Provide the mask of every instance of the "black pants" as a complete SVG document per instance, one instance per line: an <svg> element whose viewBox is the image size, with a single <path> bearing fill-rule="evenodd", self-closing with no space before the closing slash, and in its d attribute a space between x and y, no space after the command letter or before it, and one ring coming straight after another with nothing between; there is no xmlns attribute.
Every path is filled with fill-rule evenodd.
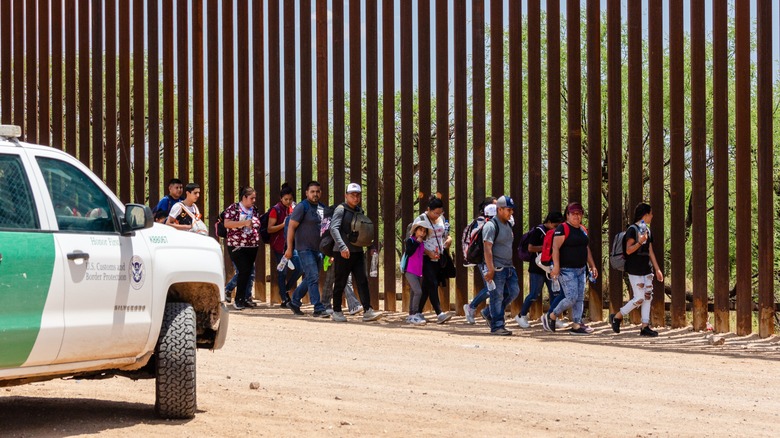
<svg viewBox="0 0 780 438"><path fill-rule="evenodd" d="M366 270L365 256L363 252L352 252L349 259L345 259L338 253L334 254L335 281L333 291L333 308L334 312L342 312L342 302L344 290L351 272L352 276L353 288L357 290L362 305L365 311L371 308L370 299L369 287Z"/></svg>
<svg viewBox="0 0 780 438"><path fill-rule="evenodd" d="M252 268L255 263L258 251L258 247L228 247L229 254L232 262L235 264L238 275L235 300L239 305L244 303L252 296L239 296L239 292L247 290L247 285L252 272Z"/></svg>
<svg viewBox="0 0 780 438"><path fill-rule="evenodd" d="M438 294L438 275L440 267L440 262L433 262L428 256L424 256L423 261L423 272L422 293L419 307L416 313L422 313L424 307L429 298L431 303L431 304L437 315L442 313L441 306Z"/></svg>

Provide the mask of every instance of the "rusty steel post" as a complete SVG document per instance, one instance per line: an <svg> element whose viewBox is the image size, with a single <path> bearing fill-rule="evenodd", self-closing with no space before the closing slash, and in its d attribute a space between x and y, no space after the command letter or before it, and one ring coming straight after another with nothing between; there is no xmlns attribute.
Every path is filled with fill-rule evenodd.
<svg viewBox="0 0 780 438"><path fill-rule="evenodd" d="M692 246L691 252L693 273L693 329L699 331L705 330L708 319L708 291L709 285L707 269L707 211L706 128L706 101L705 52L706 40L704 0L690 0L690 25L691 31L690 49L691 75L690 79L691 93L691 170L692 179L691 204L692 224L691 228Z"/></svg>
<svg viewBox="0 0 780 438"><path fill-rule="evenodd" d="M654 236L652 246L657 261L665 276L665 203L666 195L664 189L665 180L664 173L665 150L663 113L664 109L664 93L663 80L664 76L663 53L663 5L662 0L651 0L648 5L648 33L649 57L648 61L649 91L649 115L648 119L650 148L649 176L650 180L650 202L654 214L652 231ZM655 280L654 285L654 298L651 311L651 324L665 326L665 283Z"/></svg>

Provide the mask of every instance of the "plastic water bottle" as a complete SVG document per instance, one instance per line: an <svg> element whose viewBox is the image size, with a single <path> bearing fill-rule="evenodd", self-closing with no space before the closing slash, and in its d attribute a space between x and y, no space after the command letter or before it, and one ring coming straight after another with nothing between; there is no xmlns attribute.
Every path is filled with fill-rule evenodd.
<svg viewBox="0 0 780 438"><path fill-rule="evenodd" d="M288 265L288 261L292 262L287 257L283 256L282 257L282 258L277 266L277 271L279 272L283 272L286 266Z"/></svg>
<svg viewBox="0 0 780 438"><path fill-rule="evenodd" d="M561 287L558 278L555 278L551 280L552 286L552 292L559 292L561 291Z"/></svg>
<svg viewBox="0 0 780 438"><path fill-rule="evenodd" d="M369 276L372 277L378 277L378 252L376 251L372 251Z"/></svg>
<svg viewBox="0 0 780 438"><path fill-rule="evenodd" d="M647 226L644 220L641 220L639 225L639 229L640 235L645 236L647 233Z"/></svg>
<svg viewBox="0 0 780 438"><path fill-rule="evenodd" d="M495 290L496 288L495 282L492 280L486 282L486 286L489 292ZM481 264L480 266L483 277L487 274L488 270L487 265L485 264Z"/></svg>
<svg viewBox="0 0 780 438"><path fill-rule="evenodd" d="M596 279L593 273L589 268L587 271L587 276L588 280L592 283L596 283Z"/></svg>

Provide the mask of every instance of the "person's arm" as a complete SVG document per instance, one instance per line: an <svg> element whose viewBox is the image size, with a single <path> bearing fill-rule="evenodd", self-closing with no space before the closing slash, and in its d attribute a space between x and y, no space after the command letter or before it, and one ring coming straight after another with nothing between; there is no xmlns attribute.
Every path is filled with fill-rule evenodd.
<svg viewBox="0 0 780 438"><path fill-rule="evenodd" d="M493 241L495 234L495 226L491 223L487 223L483 228L482 232L483 234L484 256L484 260L487 267L487 272L485 275L485 281L488 282L492 281L494 277L495 271L492 248L493 246Z"/></svg>
<svg viewBox="0 0 780 438"><path fill-rule="evenodd" d="M345 212L345 208L342 206L337 206L334 211L331 219L329 231L334 240L335 244L334 246L338 249L343 258L348 259L349 257L349 249L348 247L342 238L340 230Z"/></svg>
<svg viewBox="0 0 780 438"><path fill-rule="evenodd" d="M637 240L634 236L638 233L633 232L629 235L629 231L634 231L632 227L626 233L626 249L625 254L630 255L639 250L644 243L647 239L646 235L640 235Z"/></svg>
<svg viewBox="0 0 780 438"><path fill-rule="evenodd" d="M560 249L562 245L566 238L566 235L553 236L552 252L552 256L553 266L551 273L551 277L555 278L559 275L560 269Z"/></svg>
<svg viewBox="0 0 780 438"><path fill-rule="evenodd" d="M277 225L278 218L277 217L277 211L274 207L269 214L268 226L267 230L269 234L273 234L283 230L284 226L283 221Z"/></svg>
<svg viewBox="0 0 780 438"><path fill-rule="evenodd" d="M589 245L587 248L587 261L590 271L592 274L594 279L599 277L598 276L598 270L597 270Z"/></svg>
<svg viewBox="0 0 780 438"><path fill-rule="evenodd" d="M192 229L192 225L179 224L176 218L182 211L182 207L181 204L175 204L171 209L166 224L178 230L184 231L188 231Z"/></svg>
<svg viewBox="0 0 780 438"><path fill-rule="evenodd" d="M416 251L418 247L422 244L415 239L411 237L409 237L406 241L405 254L407 257L411 257Z"/></svg>
<svg viewBox="0 0 780 438"><path fill-rule="evenodd" d="M225 221L224 226L228 229L232 229L245 227L252 227L252 217L242 221L230 219L228 215L232 216L231 212L227 212L225 216ZM237 216L240 218L240 212Z"/></svg>
<svg viewBox="0 0 780 438"><path fill-rule="evenodd" d="M662 282L664 281L664 278L663 273L660 267L657 262L657 261L652 245L649 248L649 255L655 274L657 281Z"/></svg>
<svg viewBox="0 0 780 438"><path fill-rule="evenodd" d="M288 259L291 259L293 255L294 241L295 230L298 228L299 222L290 218L288 225L288 231L286 239L287 241L287 249L284 256Z"/></svg>
<svg viewBox="0 0 780 438"><path fill-rule="evenodd" d="M528 248L528 252L531 252L538 253L542 251L542 247L544 236L543 234L542 237L541 241L539 245L533 245L529 243ZM539 230L539 228L538 228L533 231L535 231Z"/></svg>

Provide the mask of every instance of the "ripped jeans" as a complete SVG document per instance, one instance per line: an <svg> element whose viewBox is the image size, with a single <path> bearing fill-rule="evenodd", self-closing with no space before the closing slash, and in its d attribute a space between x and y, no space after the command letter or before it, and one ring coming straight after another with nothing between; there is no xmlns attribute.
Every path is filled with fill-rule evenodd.
<svg viewBox="0 0 780 438"><path fill-rule="evenodd" d="M628 275L633 292L633 298L620 309L621 314L625 316L638 307L641 307L641 320L642 324L649 324L650 320L650 313L653 294L653 274L641 275Z"/></svg>

